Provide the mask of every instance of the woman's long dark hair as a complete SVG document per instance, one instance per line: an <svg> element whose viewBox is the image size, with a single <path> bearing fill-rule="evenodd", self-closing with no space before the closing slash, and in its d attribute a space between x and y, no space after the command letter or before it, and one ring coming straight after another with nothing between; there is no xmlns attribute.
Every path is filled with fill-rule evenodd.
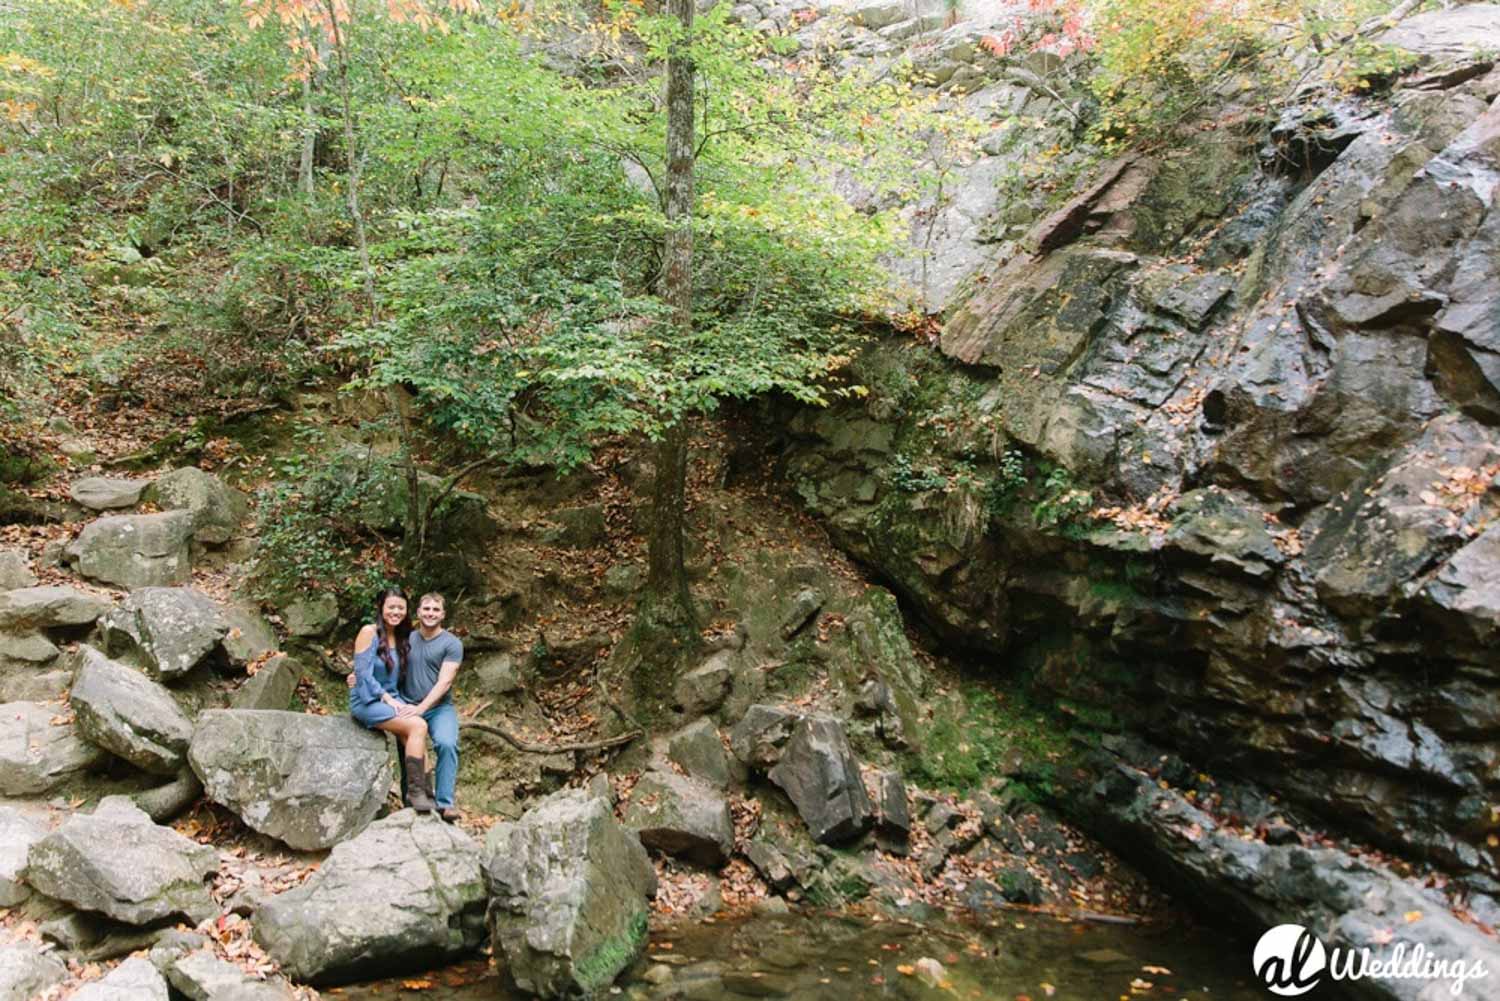
<svg viewBox="0 0 1500 1001"><path fill-rule="evenodd" d="M390 662L390 652L386 642L386 625L383 614L384 605L389 598L399 598L407 603L409 610L410 600L402 589L393 586L380 591L377 595L374 602L375 617L374 621L377 632L377 655L389 670L394 667ZM410 645L409 639L412 632L412 628L409 619L403 621L395 630L398 650L400 654L400 663L394 666L398 674L409 661Z"/></svg>

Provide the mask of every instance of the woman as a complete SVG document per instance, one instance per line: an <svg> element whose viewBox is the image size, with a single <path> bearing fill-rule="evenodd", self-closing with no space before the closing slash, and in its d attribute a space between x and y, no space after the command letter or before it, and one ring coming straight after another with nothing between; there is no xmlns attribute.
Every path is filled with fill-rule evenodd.
<svg viewBox="0 0 1500 1001"><path fill-rule="evenodd" d="M389 588L377 595L375 623L363 625L356 638L354 648L354 685L350 695L350 713L355 720L367 728L395 734L403 747L405 782L403 794L406 803L420 812L431 812L436 808L427 784L425 761L427 725L421 714L399 697L397 684L403 667L409 659L411 626L407 619L407 598L399 588Z"/></svg>

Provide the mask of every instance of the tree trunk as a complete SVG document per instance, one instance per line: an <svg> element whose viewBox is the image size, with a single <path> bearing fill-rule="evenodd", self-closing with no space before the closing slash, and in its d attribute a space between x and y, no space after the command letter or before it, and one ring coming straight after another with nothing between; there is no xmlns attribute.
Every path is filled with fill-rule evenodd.
<svg viewBox="0 0 1500 1001"><path fill-rule="evenodd" d="M662 294L670 310L675 336L683 342L691 335L693 306L693 238L692 223L694 176L694 68L687 49L695 12L695 0L669 0L669 13L680 22L685 36L669 57L667 67L667 149L665 265ZM649 546L647 589L651 598L663 606L676 602L688 622L694 619L684 563L685 488L687 465L687 428L682 417L666 430L656 449L656 469Z"/></svg>
<svg viewBox="0 0 1500 1001"><path fill-rule="evenodd" d="M362 209L360 204L361 168L352 107L347 38L341 27L332 0L323 0L331 30L331 42L337 61L348 172L347 204L354 229L366 296L368 322L373 327L379 319L379 302ZM425 544L425 528L419 490L420 480L411 426L399 389L394 385L387 388L387 400L396 420L401 443L404 471L408 489L405 546L409 553L415 548L417 557Z"/></svg>
<svg viewBox="0 0 1500 1001"><path fill-rule="evenodd" d="M314 160L318 127L314 98L321 71L309 71L302 81L303 113L303 132L298 175L298 188L304 196L310 198L314 193ZM317 44L319 66L325 63L329 55L328 37L320 33Z"/></svg>

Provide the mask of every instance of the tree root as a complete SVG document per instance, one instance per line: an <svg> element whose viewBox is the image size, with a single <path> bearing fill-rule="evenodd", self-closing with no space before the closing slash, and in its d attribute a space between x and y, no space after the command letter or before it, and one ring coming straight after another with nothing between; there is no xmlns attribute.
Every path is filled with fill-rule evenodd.
<svg viewBox="0 0 1500 1001"><path fill-rule="evenodd" d="M469 721L461 723L461 731L476 730L501 738L517 750L528 753L545 754L601 750L621 746L635 740L643 734L640 730L634 730L611 737L593 741L562 744L542 744L524 740L498 725Z"/></svg>

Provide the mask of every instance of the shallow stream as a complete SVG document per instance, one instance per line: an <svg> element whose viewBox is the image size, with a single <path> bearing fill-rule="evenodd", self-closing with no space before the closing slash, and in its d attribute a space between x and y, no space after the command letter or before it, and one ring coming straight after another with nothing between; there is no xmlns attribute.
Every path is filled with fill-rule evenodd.
<svg viewBox="0 0 1500 1001"><path fill-rule="evenodd" d="M1048 916L1019 912L1006 922L981 925L936 920L923 923L817 915L764 916L683 926L653 933L646 958L621 979L611 996L640 1001L743 1001L748 998L790 998L799 1001L861 1001L865 999L957 999L961 1001L1145 1001L1154 997L1264 1001L1265 993L1250 982L1250 956L1243 943L1218 939L1212 932L1176 925L1133 926L1065 921ZM504 987L495 970L475 963L396 981L349 986L326 996L364 1001L474 1001L525 997Z"/></svg>

